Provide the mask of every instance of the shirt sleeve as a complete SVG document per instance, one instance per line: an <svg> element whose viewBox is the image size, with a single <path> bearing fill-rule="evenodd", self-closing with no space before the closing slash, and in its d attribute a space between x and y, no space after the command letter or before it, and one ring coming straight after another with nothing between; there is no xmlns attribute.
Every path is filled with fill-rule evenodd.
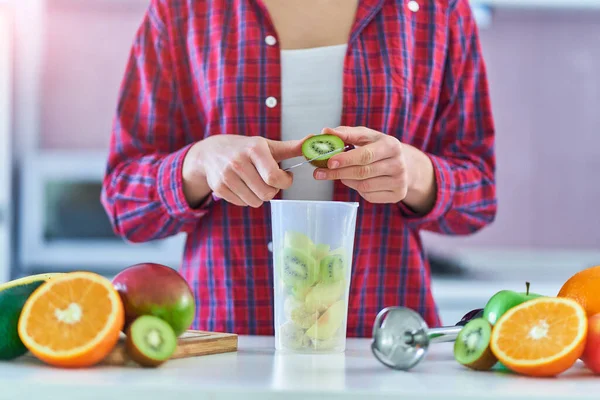
<svg viewBox="0 0 600 400"><path fill-rule="evenodd" d="M199 207L191 208L185 198L182 186L182 166L185 157L192 144L186 141L186 135L182 127L181 111L168 43L158 10L150 5L134 38L120 90L117 110L111 134L107 169L103 182L101 201L108 215L115 233L132 242L144 242L163 238L193 229L207 212L212 202L212 196L208 197Z"/></svg>
<svg viewBox="0 0 600 400"><path fill-rule="evenodd" d="M445 63L445 71L431 145L425 152L432 162L436 180L436 199L433 208L425 215L417 215L401 202L400 209L411 228L456 235L473 233L492 223L495 218L497 209L495 174L495 155L494 151L495 129L492 116L485 65L482 55L477 28L468 0L457 0L451 3L448 38L448 51Z"/></svg>

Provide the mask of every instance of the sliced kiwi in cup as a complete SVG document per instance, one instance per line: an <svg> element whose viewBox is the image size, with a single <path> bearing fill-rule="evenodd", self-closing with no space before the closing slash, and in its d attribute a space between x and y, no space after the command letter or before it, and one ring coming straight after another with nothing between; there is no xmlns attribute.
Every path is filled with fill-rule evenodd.
<svg viewBox="0 0 600 400"><path fill-rule="evenodd" d="M295 248L284 248L281 263L281 276L283 281L288 287L292 287L298 290L311 286L318 280L318 265L313 256L306 252Z"/></svg>
<svg viewBox="0 0 600 400"><path fill-rule="evenodd" d="M467 323L460 331L454 343L454 358L461 364L471 369L483 371L491 369L498 361L490 347L490 342L492 330L492 326L486 319L480 318L475 318Z"/></svg>
<svg viewBox="0 0 600 400"><path fill-rule="evenodd" d="M126 334L126 349L130 358L138 364L144 367L156 367L164 363L172 356L176 349L177 345L177 337L174 331L170 325L159 317L148 315L142 315L135 320L128 328Z"/></svg>
<svg viewBox="0 0 600 400"><path fill-rule="evenodd" d="M345 278L346 273L345 269L345 264L346 264L344 255L340 253L333 253L329 255L324 257L320 262L320 275L321 281L327 283L331 283L339 281Z"/></svg>
<svg viewBox="0 0 600 400"><path fill-rule="evenodd" d="M327 162L331 157L344 151L345 145L342 139L334 135L324 134L321 134L312 136L305 140L302 145L302 152L304 157L308 160L313 160L311 163L314 167L327 168ZM330 153L336 150L340 152Z"/></svg>

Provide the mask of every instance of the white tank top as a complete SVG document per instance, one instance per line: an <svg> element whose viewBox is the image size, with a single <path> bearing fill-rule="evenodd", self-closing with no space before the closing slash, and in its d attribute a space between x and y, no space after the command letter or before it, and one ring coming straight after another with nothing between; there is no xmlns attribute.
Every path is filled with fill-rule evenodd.
<svg viewBox="0 0 600 400"><path fill-rule="evenodd" d="M305 49L281 50L281 74L282 140L292 140L301 139L310 134L319 134L324 127L338 127L341 123L343 79L343 66L347 44ZM308 163L292 170L294 178L293 185L282 193L283 199L304 200L331 200L333 196L333 181L318 181L313 178L314 167ZM282 168L286 168L304 160L304 158L295 158L282 161Z"/></svg>

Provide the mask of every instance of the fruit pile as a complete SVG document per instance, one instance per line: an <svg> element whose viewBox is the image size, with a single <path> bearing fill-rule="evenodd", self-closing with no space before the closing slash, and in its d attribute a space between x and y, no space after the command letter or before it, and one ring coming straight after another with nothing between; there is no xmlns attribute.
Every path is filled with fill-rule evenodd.
<svg viewBox="0 0 600 400"><path fill-rule="evenodd" d="M580 359L589 370L600 374L600 283L600 266L595 266L576 273L565 282L556 296L544 296L529 292L529 283L525 294L506 290L498 292L490 299L481 313L464 325L454 344L454 358L461 364L469 368L480 371L487 371L498 367L524 376L549 377L556 376L568 370Z"/></svg>
<svg viewBox="0 0 600 400"><path fill-rule="evenodd" d="M195 302L188 284L175 270L159 264L139 264L123 269L112 281L92 272L76 272L35 275L9 282L0 286L0 307L3 311L0 317L0 360L12 360L29 352L40 360L52 366L71 368L92 366L101 363L113 350L123 335L125 335L125 348L131 360L144 367L156 367L167 361L177 349L178 337L190 327L195 313Z"/></svg>
<svg viewBox="0 0 600 400"><path fill-rule="evenodd" d="M294 350L323 351L335 350L344 347L344 321L346 316L347 282L349 278L350 268L348 261L350 257L342 248L331 251L327 244L314 244L311 239L302 233L286 231L283 248L275 254L279 261L275 269L278 275L276 291L278 289L276 322L279 326L276 330L276 340L282 348ZM282 308L277 306L283 304Z"/></svg>

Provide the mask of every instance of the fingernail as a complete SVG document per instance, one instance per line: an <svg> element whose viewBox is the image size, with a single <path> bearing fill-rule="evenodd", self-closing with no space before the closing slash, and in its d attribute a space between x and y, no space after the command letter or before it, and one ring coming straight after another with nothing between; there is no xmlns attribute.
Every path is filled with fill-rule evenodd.
<svg viewBox="0 0 600 400"><path fill-rule="evenodd" d="M315 177L316 175L316 179L325 179L326 175L325 172L319 171L317 173L316 171Z"/></svg>
<svg viewBox="0 0 600 400"><path fill-rule="evenodd" d="M339 166L339 162L337 161L332 161L330 164L330 168L332 168L333 169L338 167Z"/></svg>

